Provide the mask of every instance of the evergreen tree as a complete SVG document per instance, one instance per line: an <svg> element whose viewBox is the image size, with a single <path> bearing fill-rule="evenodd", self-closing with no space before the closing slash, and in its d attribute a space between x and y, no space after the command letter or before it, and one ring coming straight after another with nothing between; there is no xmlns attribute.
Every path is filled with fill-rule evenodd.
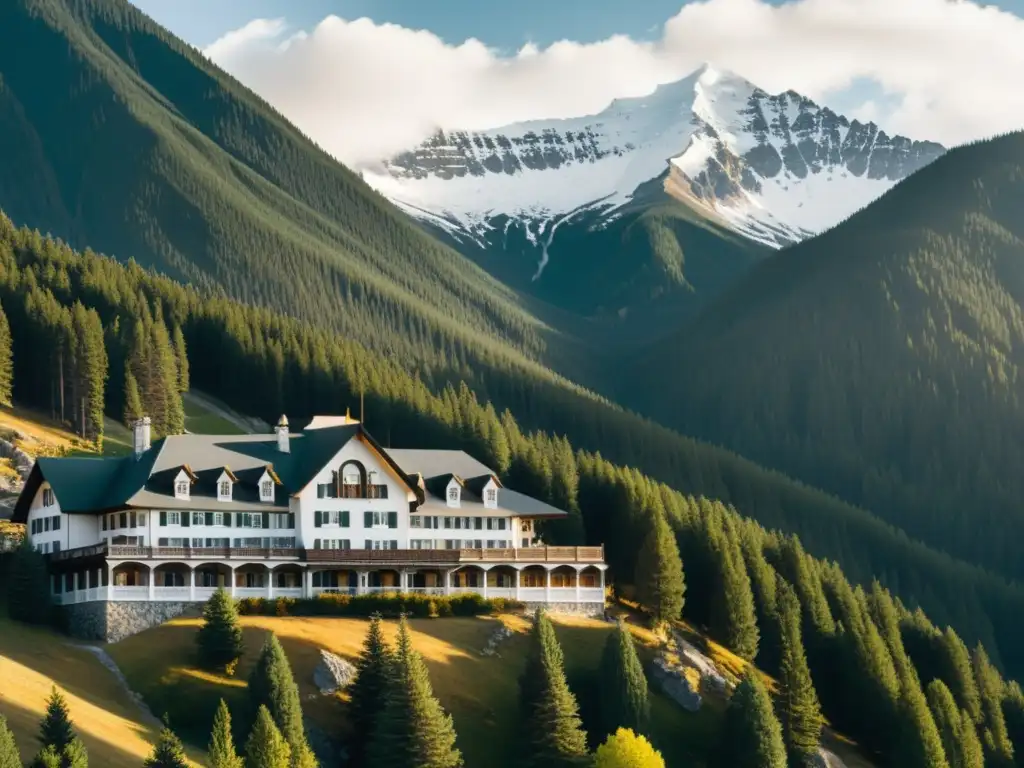
<svg viewBox="0 0 1024 768"><path fill-rule="evenodd" d="M1013 744L1018 764L1021 762L1020 756L1024 749L1024 693L1017 681L1011 681L1006 687L1002 706L1008 734L1011 744ZM969 713L965 716L969 718Z"/></svg>
<svg viewBox="0 0 1024 768"><path fill-rule="evenodd" d="M182 744L178 736L171 730L169 720L165 714L162 728L152 754L143 764L143 768L188 768L189 764Z"/></svg>
<svg viewBox="0 0 1024 768"><path fill-rule="evenodd" d="M719 765L723 768L786 768L787 762L781 727L772 709L771 700L756 670L752 666L748 666L741 681L732 695L725 713L721 737L720 758Z"/></svg>
<svg viewBox="0 0 1024 768"><path fill-rule="evenodd" d="M180 326L175 324L173 334L173 344L175 356L178 390L181 394L189 391L190 387L190 382L189 363L188 359L185 339Z"/></svg>
<svg viewBox="0 0 1024 768"><path fill-rule="evenodd" d="M959 707L967 710L973 722L977 725L981 724L983 716L980 696L972 664L971 655L967 647L957 633L951 627L947 627L942 637L942 678L953 695Z"/></svg>
<svg viewBox="0 0 1024 768"><path fill-rule="evenodd" d="M208 752L210 768L244 768L243 760L236 752L231 729L231 718L229 709L225 701L221 699L213 722Z"/></svg>
<svg viewBox="0 0 1024 768"><path fill-rule="evenodd" d="M643 735L639 735L626 728L619 728L614 733L610 734L605 742L599 746L595 754L594 768L665 768L665 763L661 755L647 740Z"/></svg>
<svg viewBox="0 0 1024 768"><path fill-rule="evenodd" d="M526 721L522 731L527 750L526 765L542 768L556 768L576 765L587 754L586 737L578 712L578 705L566 682L563 653L550 620L539 608L535 617L525 669L520 678L520 698Z"/></svg>
<svg viewBox="0 0 1024 768"><path fill-rule="evenodd" d="M47 701L47 708L40 726L39 741L43 748L51 746L57 754L62 754L64 750L76 737L65 698L54 685Z"/></svg>
<svg viewBox="0 0 1024 768"><path fill-rule="evenodd" d="M133 373L126 367L125 373L124 390L124 403L123 422L127 427L132 427L133 423L143 416L143 406L139 389L138 384Z"/></svg>
<svg viewBox="0 0 1024 768"><path fill-rule="evenodd" d="M47 745L36 756L30 765L31 768L62 768L62 755L52 746Z"/></svg>
<svg viewBox="0 0 1024 768"><path fill-rule="evenodd" d="M801 617L799 601L793 589L785 582L779 579L778 602L782 644L782 657L780 662L778 708L786 749L795 764L803 764L817 752L823 721L820 706L807 662L801 638Z"/></svg>
<svg viewBox="0 0 1024 768"><path fill-rule="evenodd" d="M986 765L992 768L1009 768L1014 765L1014 746L1010 741L1002 705L1004 683L982 646L975 647L972 657L973 666L981 703L982 715L981 733Z"/></svg>
<svg viewBox="0 0 1024 768"><path fill-rule="evenodd" d="M26 535L22 537L20 544L11 556L6 584L8 612L11 618L22 622L34 624L46 624L52 616L50 577L43 555L37 552Z"/></svg>
<svg viewBox="0 0 1024 768"><path fill-rule="evenodd" d="M420 655L412 649L408 626L403 615L400 623L397 651L389 666L389 675L383 708L376 722L372 739L368 749L368 764L380 768L461 768L463 762L461 754L455 744L456 736L451 716L445 713L433 694L425 665Z"/></svg>
<svg viewBox="0 0 1024 768"><path fill-rule="evenodd" d="M777 583L778 575L763 554L763 544L764 530L753 526L745 526L740 534L740 543L743 557L750 580L753 593L757 627L761 630L758 648L758 666L773 675L778 673L782 652L781 628L777 604Z"/></svg>
<svg viewBox="0 0 1024 768"><path fill-rule="evenodd" d="M305 738L299 692L287 658L276 636L270 633L263 647L259 658L250 675L248 688L253 707L266 706L290 749L292 768L303 768L316 764Z"/></svg>
<svg viewBox="0 0 1024 768"><path fill-rule="evenodd" d="M749 577L737 542L731 540L727 533L718 535L714 544L718 569L718 579L721 591L714 601L712 613L711 634L723 644L742 658L751 661L757 656L759 638L753 594Z"/></svg>
<svg viewBox="0 0 1024 768"><path fill-rule="evenodd" d="M649 713L648 688L647 681L630 632L624 622L620 621L615 629L606 640L601 663L600 707L603 729L606 734L615 734L621 727L641 735L647 732Z"/></svg>
<svg viewBox="0 0 1024 768"><path fill-rule="evenodd" d="M392 653L384 639L381 616L378 612L372 616L363 646L355 665L356 675L348 690L350 698L348 710L352 727L352 736L349 746L349 751L353 764L361 761L368 743L375 730L378 713L382 710L392 662Z"/></svg>
<svg viewBox="0 0 1024 768"><path fill-rule="evenodd" d="M237 608L227 591L221 587L217 589L205 604L203 612L204 622L196 636L200 664L206 668L224 671L228 674L233 674L236 665L244 650L242 630L238 620Z"/></svg>
<svg viewBox="0 0 1024 768"><path fill-rule="evenodd" d="M19 751L15 741L14 736L8 726L5 718L0 714L0 768L22 768L22 764Z"/></svg>
<svg viewBox="0 0 1024 768"><path fill-rule="evenodd" d="M14 379L13 349L11 332L7 317L0 303L0 405L11 407Z"/></svg>
<svg viewBox="0 0 1024 768"><path fill-rule="evenodd" d="M679 618L684 602L685 587L682 564L676 540L668 523L661 514L651 517L649 531L637 561L635 583L638 601L652 616L656 623L663 623Z"/></svg>
<svg viewBox="0 0 1024 768"><path fill-rule="evenodd" d="M927 691L927 700L934 720L938 729L949 768L983 768L984 764L982 747L978 739L974 724L966 710L958 710L953 695L945 684L940 680L933 680L929 685Z"/></svg>
<svg viewBox="0 0 1024 768"><path fill-rule="evenodd" d="M246 768L288 768L291 764L291 750L288 743L277 727L267 707L262 704L258 708L256 720L246 743Z"/></svg>

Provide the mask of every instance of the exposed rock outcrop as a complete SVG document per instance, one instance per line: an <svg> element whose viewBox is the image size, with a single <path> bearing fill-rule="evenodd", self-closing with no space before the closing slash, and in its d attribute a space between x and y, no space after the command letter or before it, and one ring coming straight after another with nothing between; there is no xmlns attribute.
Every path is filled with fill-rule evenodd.
<svg viewBox="0 0 1024 768"><path fill-rule="evenodd" d="M313 680L321 694L328 695L347 688L355 678L357 671L354 665L341 657L321 648L320 653L321 658L313 674Z"/></svg>
<svg viewBox="0 0 1024 768"><path fill-rule="evenodd" d="M488 656L494 656L498 655L497 650L498 645L512 636L513 632L505 624L500 624L489 636L485 646L481 651L481 655Z"/></svg>

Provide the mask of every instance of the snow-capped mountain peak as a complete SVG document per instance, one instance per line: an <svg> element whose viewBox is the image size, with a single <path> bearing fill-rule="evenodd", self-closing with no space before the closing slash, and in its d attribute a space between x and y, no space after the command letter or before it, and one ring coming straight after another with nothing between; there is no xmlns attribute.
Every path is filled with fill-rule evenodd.
<svg viewBox="0 0 1024 768"><path fill-rule="evenodd" d="M792 91L772 96L742 77L707 64L681 80L664 84L645 96L616 99L598 114L559 120L534 120L485 131L440 131L418 147L385 161L381 169L363 172L368 183L415 216L446 230L456 239L483 244L496 226L524 226L528 239L542 249L538 276L547 260L547 248L559 226L586 211L607 222L632 200L641 186L660 178L666 192L699 208L737 232L772 246L784 245L826 229L875 199L900 179L942 154L941 145L888 136L872 123L853 122Z"/></svg>

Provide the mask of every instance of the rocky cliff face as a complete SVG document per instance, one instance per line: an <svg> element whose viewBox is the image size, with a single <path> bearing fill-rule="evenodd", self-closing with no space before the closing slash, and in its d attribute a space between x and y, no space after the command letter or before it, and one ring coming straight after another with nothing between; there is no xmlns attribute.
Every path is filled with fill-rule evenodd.
<svg viewBox="0 0 1024 768"><path fill-rule="evenodd" d="M772 95L734 74L706 66L682 80L659 87L649 96L616 100L600 114L564 120L533 121L488 131L441 131L422 144L364 172L367 181L413 215L444 229L457 239L493 249L495 231L519 227L538 248L550 244L544 235L582 212L602 214L597 221L586 216L590 228L616 216L633 199L638 188L656 179L664 179L664 190L747 236L776 248L833 226L945 151L936 143L889 135L877 125L850 120L792 91Z"/></svg>

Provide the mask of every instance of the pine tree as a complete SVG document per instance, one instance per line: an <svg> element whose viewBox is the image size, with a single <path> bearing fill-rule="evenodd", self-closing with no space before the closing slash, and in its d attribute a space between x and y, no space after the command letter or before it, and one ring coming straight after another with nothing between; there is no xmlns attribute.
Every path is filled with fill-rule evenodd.
<svg viewBox="0 0 1024 768"><path fill-rule="evenodd" d="M173 332L173 343L177 374L178 390L181 394L188 392L190 388L190 372L185 339L180 326L175 325Z"/></svg>
<svg viewBox="0 0 1024 768"><path fill-rule="evenodd" d="M12 339L11 332L7 317L0 304L0 405L11 407L14 381L14 372Z"/></svg>
<svg viewBox="0 0 1024 768"><path fill-rule="evenodd" d="M129 427L144 415L143 405L137 381L131 370L126 367L125 373L124 390L124 406L123 423Z"/></svg>
<svg viewBox="0 0 1024 768"><path fill-rule="evenodd" d="M204 622L196 636L200 664L208 669L221 670L232 675L236 665L244 650L243 635L234 601L224 588L218 588L206 602L203 612Z"/></svg>
<svg viewBox="0 0 1024 768"><path fill-rule="evenodd" d="M607 637L601 663L600 710L604 733L612 735L622 727L641 735L647 732L649 713L648 686L644 671L636 651L632 636L625 623L620 621L617 628Z"/></svg>
<svg viewBox="0 0 1024 768"><path fill-rule="evenodd" d="M1010 741L1014 746L1015 752L1018 756L1018 764L1020 761L1020 755L1024 750L1024 692L1016 681L1011 681L1006 687L1002 706L1008 734ZM969 713L965 716L970 717Z"/></svg>
<svg viewBox="0 0 1024 768"><path fill-rule="evenodd" d="M350 702L348 708L352 725L352 738L349 745L349 752L353 763L358 764L374 731L378 714L382 709L392 661L392 654L384 638L380 613L371 617L368 631L359 656L355 664L357 673L349 689Z"/></svg>
<svg viewBox="0 0 1024 768"><path fill-rule="evenodd" d="M759 637L752 588L738 544L726 533L716 537L715 548L718 564L718 573L721 592L715 600L712 613L711 634L723 644L742 658L751 661L757 656Z"/></svg>
<svg viewBox="0 0 1024 768"><path fill-rule="evenodd" d="M607 738L605 742L599 746L595 754L594 768L665 768L665 762L661 755L647 740L643 735L639 735L626 728L619 728Z"/></svg>
<svg viewBox="0 0 1024 768"><path fill-rule="evenodd" d="M56 751L54 747L48 745L39 752L30 764L30 768L62 768L62 755Z"/></svg>
<svg viewBox="0 0 1024 768"><path fill-rule="evenodd" d="M248 688L252 705L256 708L266 706L289 747L293 768L303 768L316 764L305 738L299 693L289 662L276 636L271 632L264 645L259 658L250 675Z"/></svg>
<svg viewBox="0 0 1024 768"><path fill-rule="evenodd" d="M976 725L981 724L983 716L980 696L972 664L970 651L959 636L951 627L947 627L942 637L942 678L949 688L960 708L967 710L972 720Z"/></svg>
<svg viewBox="0 0 1024 768"><path fill-rule="evenodd" d="M804 651L801 634L801 615L799 602L793 589L784 581L780 579L777 594L782 643L782 656L780 661L778 707L785 746L794 764L802 764L817 752L823 721L820 706Z"/></svg>
<svg viewBox="0 0 1024 768"><path fill-rule="evenodd" d="M679 618L684 604L685 587L682 564L674 535L669 525L662 515L656 515L651 518L649 531L638 558L635 582L638 600L659 624Z"/></svg>
<svg viewBox="0 0 1024 768"><path fill-rule="evenodd" d="M5 718L0 714L0 768L22 768L22 764L19 751L15 741L14 736L8 726Z"/></svg>
<svg viewBox="0 0 1024 768"><path fill-rule="evenodd" d="M927 691L927 700L934 720L938 729L949 768L983 768L984 763L982 747L978 739L974 724L966 710L958 710L953 696L948 687L940 680L933 680L929 685Z"/></svg>
<svg viewBox="0 0 1024 768"><path fill-rule="evenodd" d="M64 750L76 737L65 698L54 685L47 701L46 712L40 726L39 741L43 748L51 746L57 754L62 754Z"/></svg>
<svg viewBox="0 0 1024 768"><path fill-rule="evenodd" d="M45 624L50 620L52 613L50 578L43 555L37 552L26 534L11 557L6 583L8 612L11 618L23 622L33 624Z"/></svg>
<svg viewBox="0 0 1024 768"><path fill-rule="evenodd" d="M221 699L213 722L208 752L210 768L244 768L244 761L237 753L235 747L231 730L231 718L229 709L225 701Z"/></svg>
<svg viewBox="0 0 1024 768"><path fill-rule="evenodd" d="M721 737L720 760L719 765L723 768L786 768L787 761L781 726L772 709L771 700L757 672L752 666L748 666L740 683L731 696L724 718Z"/></svg>
<svg viewBox="0 0 1024 768"><path fill-rule="evenodd" d="M152 754L143 764L143 768L188 768L189 764L182 744L177 735L171 730L169 721L166 714L163 720L164 724L162 728Z"/></svg>
<svg viewBox="0 0 1024 768"><path fill-rule="evenodd" d="M397 652L391 661L383 708L376 722L373 737L368 749L368 764L380 768L461 768L463 762L461 754L455 744L456 736L451 716L445 713L432 692L426 667L420 655L412 649L408 626L403 616L400 622Z"/></svg>
<svg viewBox="0 0 1024 768"><path fill-rule="evenodd" d="M1004 683L982 646L978 645L973 652L972 659L975 677L980 697L982 713L982 743L985 755L985 764L991 768L1009 768L1014 765L1014 745L1010 742L1002 705Z"/></svg>
<svg viewBox="0 0 1024 768"><path fill-rule="evenodd" d="M291 764L291 751L288 743L277 727L267 707L261 704L258 710L256 720L246 743L246 768L288 768Z"/></svg>
<svg viewBox="0 0 1024 768"><path fill-rule="evenodd" d="M539 609L535 616L526 666L520 678L521 703L526 721L523 731L527 749L526 764L540 768L556 768L575 765L587 754L586 737L578 712L578 705L566 682L563 655L550 619Z"/></svg>

